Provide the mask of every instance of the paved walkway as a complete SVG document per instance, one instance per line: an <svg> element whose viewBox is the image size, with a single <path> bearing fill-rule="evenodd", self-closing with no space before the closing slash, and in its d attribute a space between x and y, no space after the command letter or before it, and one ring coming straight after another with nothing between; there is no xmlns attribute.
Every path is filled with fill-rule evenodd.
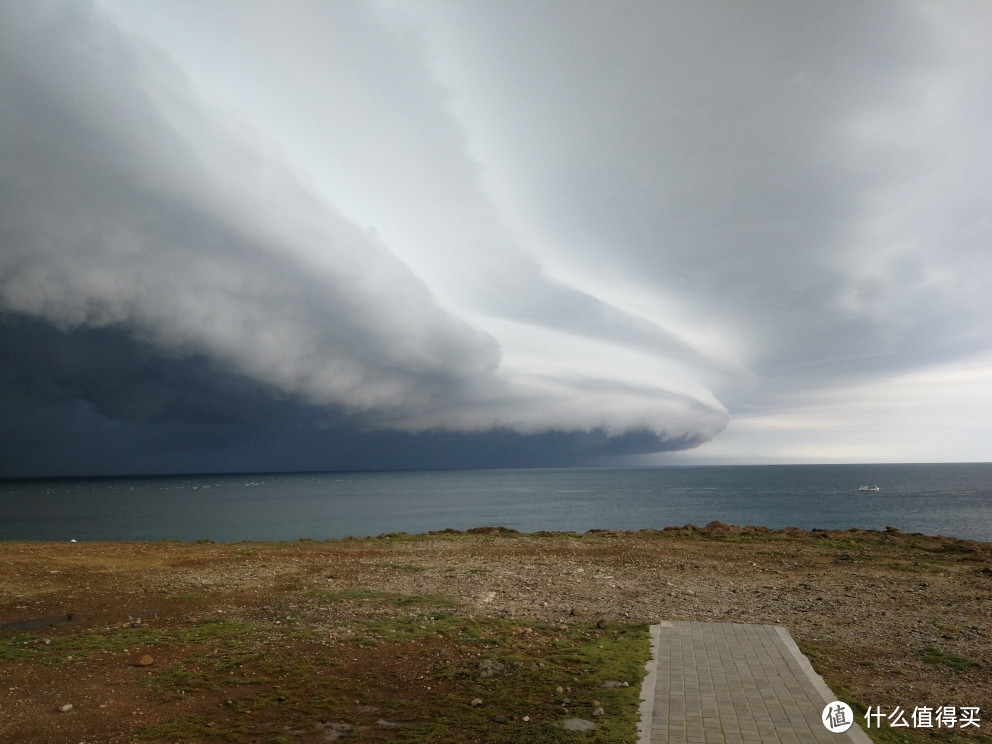
<svg viewBox="0 0 992 744"><path fill-rule="evenodd" d="M796 646L786 629L774 626L721 623L665 622L651 627L654 659L650 664L642 688L640 744L872 744L856 723L845 733L830 733L821 720L822 709L836 698Z"/></svg>

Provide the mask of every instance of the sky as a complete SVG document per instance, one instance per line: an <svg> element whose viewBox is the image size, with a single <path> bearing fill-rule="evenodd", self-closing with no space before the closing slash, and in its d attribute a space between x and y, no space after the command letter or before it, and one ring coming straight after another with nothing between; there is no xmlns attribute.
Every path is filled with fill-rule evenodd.
<svg viewBox="0 0 992 744"><path fill-rule="evenodd" d="M790 1L392 0L0 0L0 477L201 472L527 466L991 461L992 452L992 5L984 0L870 2Z"/></svg>

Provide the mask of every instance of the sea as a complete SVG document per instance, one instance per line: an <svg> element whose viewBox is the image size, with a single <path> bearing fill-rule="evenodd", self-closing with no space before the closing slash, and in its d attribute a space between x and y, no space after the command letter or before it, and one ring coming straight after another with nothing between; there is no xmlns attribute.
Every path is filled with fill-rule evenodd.
<svg viewBox="0 0 992 744"><path fill-rule="evenodd" d="M85 541L213 540L217 542L319 540L502 525L522 532L656 529L717 521L728 524L831 529L859 528L881 530L891 526L900 530L992 542L992 463L966 464L891 464L532 469L207 475L0 481L0 540ZM857 491L861 484L878 484L879 491Z"/></svg>

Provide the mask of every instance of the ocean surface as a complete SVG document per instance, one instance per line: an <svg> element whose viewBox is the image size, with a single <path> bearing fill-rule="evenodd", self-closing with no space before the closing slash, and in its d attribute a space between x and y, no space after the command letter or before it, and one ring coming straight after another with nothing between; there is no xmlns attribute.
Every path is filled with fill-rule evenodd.
<svg viewBox="0 0 992 744"><path fill-rule="evenodd" d="M598 528L628 530L720 521L728 524L831 529L855 527L881 530L891 525L903 531L992 541L992 464L911 464L549 469L241 475L0 481L0 540L213 540L218 541L319 539L503 525L521 531L585 531ZM862 483L878 483L879 492L857 492Z"/></svg>

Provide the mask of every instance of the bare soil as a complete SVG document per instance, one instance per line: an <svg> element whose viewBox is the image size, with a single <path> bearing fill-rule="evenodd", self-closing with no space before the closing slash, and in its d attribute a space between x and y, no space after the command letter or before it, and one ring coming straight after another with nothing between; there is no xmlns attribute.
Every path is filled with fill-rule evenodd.
<svg viewBox="0 0 992 744"><path fill-rule="evenodd" d="M643 626L663 619L774 624L786 627L833 690L861 707L979 706L980 725L966 730L906 732L906 741L946 740L981 741L992 729L992 544L887 531L811 532L713 525L706 528L524 535L497 528L426 535L283 543L0 543L0 741L64 744L142 741L322 742L327 741L459 741L441 725L448 705L464 716L463 740L548 740L554 717L594 718L592 703L602 704L599 733L565 733L574 741L632 741L621 720L610 730L610 707L630 707L626 699L603 705L580 677L606 661L581 659L580 642L608 653L643 635ZM492 673L517 680L499 692L502 708L486 707L497 694L479 659L503 658ZM554 655L569 645L572 661ZM485 724L515 734L485 733Z"/></svg>

